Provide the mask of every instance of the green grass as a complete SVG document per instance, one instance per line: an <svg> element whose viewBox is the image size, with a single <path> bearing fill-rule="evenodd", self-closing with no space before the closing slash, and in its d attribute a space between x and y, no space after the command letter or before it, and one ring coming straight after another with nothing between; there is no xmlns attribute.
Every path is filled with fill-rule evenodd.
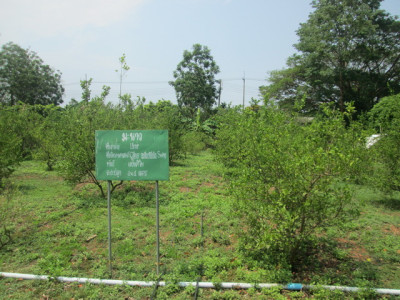
<svg viewBox="0 0 400 300"><path fill-rule="evenodd" d="M13 188L0 196L1 220L11 232L12 240L0 250L1 271L8 272L100 278L111 278L107 266L107 202L100 197L96 187L90 184L83 184L73 187L65 183L56 172L46 172L44 163L26 160L12 175ZM222 282L226 281L255 283L281 281L288 276L287 271L277 268L272 270L247 260L238 253L237 231L242 229L234 213L227 183L223 179L223 168L214 161L211 152L203 152L178 163L170 169L170 181L160 181L161 268L165 279L171 282L184 281L196 281L199 276L204 281ZM361 204L360 218L350 221L342 231L335 228L326 233L326 242L321 245L322 249L312 261L296 274L289 275L289 280L306 283L351 285L365 287L400 288L400 194L387 197L366 187L355 186L355 197ZM155 182L126 182L112 194L113 278L128 280L152 280L156 279ZM0 292L1 298L12 297L16 299L38 298L61 299L81 298L98 299L147 299L153 294L153 288L114 287L7 279L1 279ZM311 296L305 293L253 289L248 291L227 291L201 290L201 297L212 299L270 299L303 298ZM158 299L187 299L193 297L194 289L180 289L174 284L158 289ZM318 290L313 297L341 299L345 296ZM201 236L202 215L204 236ZM346 297L360 296L347 294Z"/></svg>

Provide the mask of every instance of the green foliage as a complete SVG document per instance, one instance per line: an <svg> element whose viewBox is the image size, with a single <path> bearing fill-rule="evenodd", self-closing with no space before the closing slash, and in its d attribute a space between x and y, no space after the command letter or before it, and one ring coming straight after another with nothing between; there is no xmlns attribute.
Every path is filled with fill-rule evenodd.
<svg viewBox="0 0 400 300"><path fill-rule="evenodd" d="M270 71L268 80L270 84L266 86L261 86L260 91L266 103L271 102L278 102L281 109L292 111L290 110L295 110L295 103L304 98L305 101L301 110L308 113L316 111L318 107L315 102L311 99L307 93L307 85L304 83L305 79L305 69L301 62L301 57L298 55L294 55L287 60L287 69Z"/></svg>
<svg viewBox="0 0 400 300"><path fill-rule="evenodd" d="M169 136L168 138L169 142L169 159L171 164L176 160L182 157L185 151L182 139L184 132L184 125L181 119L181 115L178 106L172 104L170 101L162 100L155 104L151 102L146 105L142 105L137 108L134 114L137 120L135 125L137 129L157 129L168 130Z"/></svg>
<svg viewBox="0 0 400 300"><path fill-rule="evenodd" d="M127 65L126 61L126 57L125 53L119 58L120 66L119 70L115 70L115 72L119 73L120 87L119 97L120 99L123 97L122 92L122 84L123 78L127 71L129 71L130 67Z"/></svg>
<svg viewBox="0 0 400 300"><path fill-rule="evenodd" d="M400 192L389 198L366 187L352 186L356 190L355 201L362 203L362 214L341 228L330 228L325 237L331 241L329 249L323 244L318 256L302 265L302 273L293 274L290 269L281 264L271 266L238 253L239 245L235 233L236 229L247 230L242 221L234 214L235 208L227 191L228 185L221 176L223 166L214 160L210 150L180 161L170 169L171 180L160 182L161 260L168 286L159 288L157 296L164 299L193 299L195 288L178 289L176 281L196 281L202 273L201 281L222 282L247 282L253 284L298 282L313 284L342 285L364 287L395 288L399 286L400 271L397 265L399 244L398 233ZM22 162L8 180L17 183L14 190L0 195L0 205L7 218L12 239L0 252L3 271L21 273L56 275L93 278L109 278L107 266L107 201L99 201L99 197L93 197L96 189L95 185L80 185L73 188L58 177L57 173L45 171L45 163L31 160ZM147 281L156 279L155 270L155 249L154 182L129 182L114 192L112 199L112 236L114 279ZM54 281L32 281L3 278L0 287L0 297L21 299L47 297L55 299L107 299L124 298L145 299L152 295L154 288L95 285L76 283L61 283ZM278 288L253 290L223 290L201 289L199 298L209 299L214 293L216 298L272 299L301 298L334 299L371 297L371 290L354 293L326 291L289 292ZM200 235L201 212L204 212L204 231L203 244L195 241ZM230 244L218 240L218 232L230 239ZM81 204L92 196L94 203ZM4 206L8 198L12 201Z"/></svg>
<svg viewBox="0 0 400 300"><path fill-rule="evenodd" d="M379 141L370 149L374 158L375 163L373 182L377 187L386 192L400 191L400 94L392 96L383 99L377 104L373 108L369 114L372 126L380 130L381 134Z"/></svg>
<svg viewBox="0 0 400 300"><path fill-rule="evenodd" d="M67 107L61 114L59 122L62 126L59 130L61 135L60 142L62 148L60 166L62 176L71 183L75 184L87 181L93 183L99 188L101 195L105 197L103 185L97 180L94 172L95 168L95 130L120 130L125 129L148 130L165 129L169 131L169 157L170 163L184 155L184 149L182 139L184 126L180 119L178 107L169 101L160 101L155 104L151 102L145 105L145 98L139 98L134 102L129 95L121 95L121 104L116 106L104 103L109 92L109 87L103 87L102 95L91 98L90 84L91 80L81 82L83 87L82 102L75 102ZM122 182L112 183L112 193ZM54 150L58 149L56 145Z"/></svg>
<svg viewBox="0 0 400 300"><path fill-rule="evenodd" d="M245 222L246 230L242 235L242 251L255 258L276 263L286 263L295 268L314 246L317 232L329 226L342 223L353 210L350 191L345 182L358 172L359 152L363 150L363 140L352 127L346 128L342 115L327 109L328 118L315 120L310 125L300 126L296 119L272 108L263 108L257 113L248 110L243 114L233 111L224 118L217 134L217 156L229 168L232 190L237 199L236 207Z"/></svg>
<svg viewBox="0 0 400 300"><path fill-rule="evenodd" d="M277 287L273 287L271 288L263 288L262 290L262 294L268 297L266 298L268 299L273 299L282 300L287 299L281 292L281 288Z"/></svg>
<svg viewBox="0 0 400 300"><path fill-rule="evenodd" d="M391 130L395 130L396 125L397 126L400 119L400 94L389 96L384 98L372 108L368 115L370 123L378 132L382 132L384 133Z"/></svg>
<svg viewBox="0 0 400 300"><path fill-rule="evenodd" d="M215 75L219 73L219 68L210 53L208 47L199 44L195 44L192 51L185 50L183 54L183 59L178 65L173 74L175 81L171 81L170 84L175 88L178 104L184 114L194 120L197 108L201 108L208 115L217 98L217 92Z"/></svg>
<svg viewBox="0 0 400 300"><path fill-rule="evenodd" d="M270 269L266 267L254 267L250 268L253 263L256 265L261 263L255 261L254 262L248 263L249 269L247 268L237 267L236 272L238 278L243 282L253 283L256 284L268 282L273 282L271 283L280 282L284 283L286 282L290 282L292 274L290 270L279 267L271 267ZM244 261L248 261L249 257L247 257L244 253L243 258Z"/></svg>
<svg viewBox="0 0 400 300"><path fill-rule="evenodd" d="M22 156L21 149L22 139L13 129L14 120L19 116L15 111L6 110L0 107L0 191L3 186L3 180L8 177L13 171L15 166L22 160Z"/></svg>
<svg viewBox="0 0 400 300"><path fill-rule="evenodd" d="M16 210L12 199L17 193L15 186L11 182L10 180L2 180L0 183L0 194L4 197L4 201L0 201L0 250L5 246L11 242L12 242L12 238L14 223L14 218Z"/></svg>
<svg viewBox="0 0 400 300"><path fill-rule="evenodd" d="M386 192L391 192L394 190L400 190L400 174L399 170L400 166L399 135L400 127L400 112L399 108L400 100L400 94L396 95L390 96L383 99L373 107L369 114L369 118L371 125L381 133L379 140L371 149L372 155L375 160L373 182L377 187Z"/></svg>
<svg viewBox="0 0 400 300"><path fill-rule="evenodd" d="M0 103L8 105L14 105L20 102L33 105L38 104L46 105L51 104L57 105L62 103L62 97L64 90L61 84L61 73L52 69L50 66L44 64L43 60L34 52L23 48L11 42L4 45L0 52Z"/></svg>
<svg viewBox="0 0 400 300"><path fill-rule="evenodd" d="M384 11L379 9L381 0L313 0L312 5L314 10L309 16L307 22L301 24L297 32L300 41L294 46L300 53L289 58L286 70L271 72L270 78L271 84L261 89L267 100L276 100L286 108L294 105L296 100L307 94L306 105L306 111L311 112L318 108L321 103L333 102L338 109L345 112L345 102L354 101L357 113L369 111L378 100L390 94L400 92L400 63L398 57L400 49L400 22Z"/></svg>
<svg viewBox="0 0 400 300"><path fill-rule="evenodd" d="M373 150L375 151L375 159L378 163L375 170L375 180L380 189L387 192L396 191L400 191L400 122L397 122L397 126L395 127L384 136L382 137Z"/></svg>
<svg viewBox="0 0 400 300"><path fill-rule="evenodd" d="M47 166L47 170L52 171L55 165L60 158L62 153L62 149L60 139L60 134L62 131L62 124L60 123L60 119L62 115L62 112L60 108L53 105L45 106L44 113L45 116L37 127L33 128L34 131L33 134L38 144L37 148L35 149L33 154L34 158L40 160L45 161Z"/></svg>
<svg viewBox="0 0 400 300"><path fill-rule="evenodd" d="M35 130L39 125L42 119L42 115L44 107L40 105L32 105L20 103L10 107L5 106L1 107L1 113L12 117L8 123L4 124L8 129L10 131L17 135L21 140L19 153L21 154L24 159L30 159L34 151L38 146L38 142L35 136Z"/></svg>
<svg viewBox="0 0 400 300"><path fill-rule="evenodd" d="M118 119L114 118L113 110L104 102L109 90L108 87L104 87L102 95L90 99L86 96L86 100L73 106L67 108L60 117L60 124L64 125L60 128L59 139L61 146L62 159L60 162L60 171L64 179L73 184L76 184L88 180L98 186L102 196L105 197L105 193L101 184L96 178L94 171L95 169L95 130L119 129ZM89 87L83 91L85 95L90 95ZM113 191L121 182L116 184L112 183Z"/></svg>
<svg viewBox="0 0 400 300"><path fill-rule="evenodd" d="M332 299L342 300L340 299L345 299L345 293L339 290L331 290L316 286L318 287L314 290L313 291L313 295L315 298L316 299L324 299L328 300Z"/></svg>
<svg viewBox="0 0 400 300"><path fill-rule="evenodd" d="M213 291L211 295L210 299L217 300L229 300L240 299L240 294L239 296L237 292L230 290L226 291Z"/></svg>
<svg viewBox="0 0 400 300"><path fill-rule="evenodd" d="M34 106L20 103L11 107L7 106L0 106L0 159L0 188L2 179L7 177L12 173L13 169L21 160L31 158L32 154L38 146L38 142L35 136L35 132L41 121L42 117L40 114L44 110L43 106L39 105Z"/></svg>
<svg viewBox="0 0 400 300"><path fill-rule="evenodd" d="M206 142L204 142L208 140L207 134L206 136L204 133L192 131L189 131L182 137L182 141L184 145L184 147L185 153L194 154L198 154L202 151L206 149Z"/></svg>
<svg viewBox="0 0 400 300"><path fill-rule="evenodd" d="M182 138L185 155L188 153L191 154L197 154L202 151L208 148L212 147L213 143L214 133L215 135L216 122L213 115L209 119L204 119L204 114L199 107L197 111L195 120L185 117L182 118L182 121L186 130Z"/></svg>

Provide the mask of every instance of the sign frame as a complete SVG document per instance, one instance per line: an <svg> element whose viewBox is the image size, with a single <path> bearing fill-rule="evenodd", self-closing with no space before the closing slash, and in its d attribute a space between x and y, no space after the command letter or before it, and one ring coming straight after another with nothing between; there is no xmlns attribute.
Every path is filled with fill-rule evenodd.
<svg viewBox="0 0 400 300"><path fill-rule="evenodd" d="M96 130L96 145L95 149L96 165L96 180L110 180L143 181L169 180L169 157L168 130Z"/></svg>

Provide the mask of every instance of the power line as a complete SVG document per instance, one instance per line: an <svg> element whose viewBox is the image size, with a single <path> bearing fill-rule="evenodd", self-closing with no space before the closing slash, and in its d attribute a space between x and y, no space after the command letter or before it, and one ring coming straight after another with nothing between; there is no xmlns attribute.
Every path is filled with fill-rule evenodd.
<svg viewBox="0 0 400 300"><path fill-rule="evenodd" d="M170 80L166 81L124 81L124 84L164 84L168 83L169 85ZM119 82L117 81L92 81L92 84L119 84ZM224 82L231 81L242 81L243 77L241 78L233 78L219 79ZM264 82L268 81L266 79L254 78L247 78L246 76L246 81L259 81ZM80 82L71 82L69 83L65 83L62 85L66 86L75 85L80 85Z"/></svg>
<svg viewBox="0 0 400 300"><path fill-rule="evenodd" d="M169 81L152 80L148 81L128 81L123 83L123 93L132 95L133 98L139 97L143 97L147 99L147 101L157 101L161 99L167 99L176 102L176 96L174 88L168 83ZM230 103L233 105L243 105L243 78L227 77L217 80L217 87L221 79L221 93L220 102ZM260 98L259 86L266 84L266 80L258 78L249 78L245 77L245 92L244 99L246 104L253 98ZM108 97L114 103L118 98L118 90L117 85L119 85L119 81L92 81L92 95L99 95L102 91L102 86L107 85L111 87ZM65 88L64 101L67 102L72 98L79 99L81 98L82 92L80 82L68 82L63 84Z"/></svg>

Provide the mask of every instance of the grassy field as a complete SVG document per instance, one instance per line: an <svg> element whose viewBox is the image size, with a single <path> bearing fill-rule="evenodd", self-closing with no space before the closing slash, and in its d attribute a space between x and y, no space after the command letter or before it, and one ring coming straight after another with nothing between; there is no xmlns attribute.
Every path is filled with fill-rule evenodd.
<svg viewBox="0 0 400 300"><path fill-rule="evenodd" d="M73 187L65 183L56 172L46 172L44 163L26 160L12 175L13 187L0 196L1 206L1 220L11 232L12 240L0 249L1 271L47 275L99 278L110 278L107 262L108 255L107 240L107 202L100 197L96 187L91 184L83 184ZM194 288L181 289L175 283L179 281L195 281L200 277L202 281L264 283L281 281L287 275L280 275L281 270L269 270L248 260L237 252L238 242L236 233L242 229L232 208L232 200L228 191L228 185L223 179L222 166L215 162L210 152L203 153L178 162L170 170L170 180L160 182L160 209L161 263L162 279L172 283L157 290L157 299L193 299ZM326 241L312 260L299 273L291 274L291 282L400 289L400 194L387 197L365 186L354 186L355 196L361 207L361 217L350 221L344 229L333 228L326 233ZM113 279L134 280L156 280L155 182L126 182L112 195ZM32 281L12 279L1 279L0 298L25 299L149 299L153 293L154 288L62 283L51 281ZM261 299L314 298L331 299L376 297L369 291L356 295L329 293L320 289L314 293L251 289L239 291L202 290L199 298L218 299Z"/></svg>

